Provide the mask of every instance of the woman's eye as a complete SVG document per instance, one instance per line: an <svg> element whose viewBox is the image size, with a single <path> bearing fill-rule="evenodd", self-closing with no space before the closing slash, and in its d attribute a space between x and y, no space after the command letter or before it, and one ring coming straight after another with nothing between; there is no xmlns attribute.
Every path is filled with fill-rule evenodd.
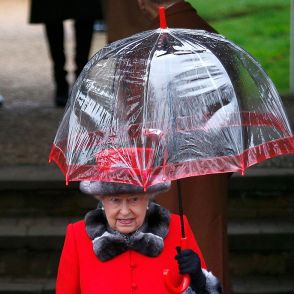
<svg viewBox="0 0 294 294"><path fill-rule="evenodd" d="M133 197L135 198L131 198L130 201L133 203L139 202L137 201L139 200L138 197Z"/></svg>

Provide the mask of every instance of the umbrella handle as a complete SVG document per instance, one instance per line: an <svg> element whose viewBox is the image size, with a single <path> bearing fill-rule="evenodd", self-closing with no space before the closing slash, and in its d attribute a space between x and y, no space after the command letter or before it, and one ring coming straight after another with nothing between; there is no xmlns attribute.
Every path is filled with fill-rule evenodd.
<svg viewBox="0 0 294 294"><path fill-rule="evenodd" d="M170 277L170 271L169 269L165 269L163 272L165 285L168 289L171 292L175 294L180 294L184 292L189 287L190 283L190 277L188 274L182 275L182 279L180 285L178 286L174 286Z"/></svg>
<svg viewBox="0 0 294 294"><path fill-rule="evenodd" d="M168 290L175 294L179 294L185 292L185 290L189 287L190 283L190 275L188 274L181 275L181 281L179 285L177 286L175 286L170 275L171 274L171 270L169 269L165 269L163 272L165 286L169 289ZM181 247L178 247L177 250L179 250L182 248L184 248L185 250L186 246L187 238L185 237L186 238L181 238Z"/></svg>

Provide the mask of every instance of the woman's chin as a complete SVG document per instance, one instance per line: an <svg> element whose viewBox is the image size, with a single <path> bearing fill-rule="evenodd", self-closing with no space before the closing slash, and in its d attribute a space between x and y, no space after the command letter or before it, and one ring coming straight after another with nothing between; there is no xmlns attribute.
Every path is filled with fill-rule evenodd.
<svg viewBox="0 0 294 294"><path fill-rule="evenodd" d="M117 222L116 226L116 230L121 233L126 234L132 233L132 232L136 231L137 227L134 223L123 223Z"/></svg>

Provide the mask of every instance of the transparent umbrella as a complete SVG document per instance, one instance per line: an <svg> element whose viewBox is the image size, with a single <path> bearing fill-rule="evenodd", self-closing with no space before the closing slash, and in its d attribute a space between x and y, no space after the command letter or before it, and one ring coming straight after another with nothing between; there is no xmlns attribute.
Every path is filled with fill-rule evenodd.
<svg viewBox="0 0 294 294"><path fill-rule="evenodd" d="M244 172L247 168L261 161L275 156L294 152L294 139L280 98L272 82L257 61L244 50L222 36L197 30L158 28L160 29L144 32L111 44L101 50L88 62L73 88L70 99L53 144L50 156L59 166L65 175L67 181L95 180L128 183L146 188L157 183L186 177L225 172Z"/></svg>

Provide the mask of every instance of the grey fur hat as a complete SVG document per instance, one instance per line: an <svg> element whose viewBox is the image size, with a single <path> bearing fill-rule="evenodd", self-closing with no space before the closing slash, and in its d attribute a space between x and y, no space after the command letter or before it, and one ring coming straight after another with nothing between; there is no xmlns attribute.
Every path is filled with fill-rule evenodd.
<svg viewBox="0 0 294 294"><path fill-rule="evenodd" d="M129 184L121 183L110 182L94 181L80 181L80 189L83 193L91 195L113 195L134 194L143 193L144 191L143 187L138 186ZM168 191L171 186L171 182L167 181L168 182L161 183L148 187L146 193L158 193Z"/></svg>

